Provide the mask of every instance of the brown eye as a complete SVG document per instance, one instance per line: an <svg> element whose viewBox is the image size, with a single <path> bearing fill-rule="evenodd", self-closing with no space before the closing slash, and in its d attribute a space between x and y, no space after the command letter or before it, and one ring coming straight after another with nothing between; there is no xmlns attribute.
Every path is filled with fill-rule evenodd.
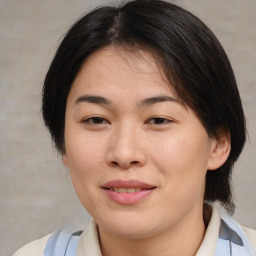
<svg viewBox="0 0 256 256"><path fill-rule="evenodd" d="M91 117L84 120L81 122L86 123L92 125L97 125L106 124L110 123L105 119L101 117L97 116L93 117Z"/></svg>
<svg viewBox="0 0 256 256"><path fill-rule="evenodd" d="M155 117L148 120L149 125L150 124L160 125L164 124L168 124L172 122L172 121L166 118L162 117Z"/></svg>

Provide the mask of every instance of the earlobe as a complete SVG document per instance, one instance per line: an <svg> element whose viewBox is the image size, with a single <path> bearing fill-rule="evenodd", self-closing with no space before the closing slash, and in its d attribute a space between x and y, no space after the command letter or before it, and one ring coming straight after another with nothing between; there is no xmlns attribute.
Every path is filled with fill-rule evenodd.
<svg viewBox="0 0 256 256"><path fill-rule="evenodd" d="M62 156L62 160L63 164L67 167L69 167L68 159L66 155L67 154L63 154Z"/></svg>
<svg viewBox="0 0 256 256"><path fill-rule="evenodd" d="M223 165L225 163L229 156L231 148L230 133L225 129L219 129L216 137L212 141L211 150L209 159L208 164L208 170L213 170L217 169Z"/></svg>

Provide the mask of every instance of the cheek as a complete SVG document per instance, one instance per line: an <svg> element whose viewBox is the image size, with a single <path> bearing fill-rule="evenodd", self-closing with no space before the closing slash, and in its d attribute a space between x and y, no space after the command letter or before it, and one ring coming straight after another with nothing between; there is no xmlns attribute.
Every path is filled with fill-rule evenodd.
<svg viewBox="0 0 256 256"><path fill-rule="evenodd" d="M165 141L158 140L157 146L151 148L151 158L153 163L161 173L163 177L163 181L168 191L166 191L170 196L173 195L177 196L178 198L182 198L188 196L192 193L196 194L201 192L204 187L204 182L207 169L208 151L208 145L204 137L197 140L189 138L185 139L184 136L179 137L178 136L171 138L165 138Z"/></svg>
<svg viewBox="0 0 256 256"><path fill-rule="evenodd" d="M77 138L73 138L67 137L66 145L66 149L68 164L73 185L76 192L81 202L85 205L85 202L91 201L89 196L94 193L94 189L93 184L97 183L99 174L102 170L103 162L104 161L102 144L94 143L89 139L85 139L78 135Z"/></svg>
<svg viewBox="0 0 256 256"><path fill-rule="evenodd" d="M186 163L184 160L185 157L188 157L188 155L184 155L187 150L187 147L184 139L170 135L169 137L165 136L162 138L158 136L157 139L153 138L155 140L150 143L148 148L151 149L147 152L149 152L150 158L154 165L158 167L156 168L166 176L171 176L178 172L180 172L182 168Z"/></svg>
<svg viewBox="0 0 256 256"><path fill-rule="evenodd" d="M69 137L67 133L66 146L66 151L69 164L69 167L75 171L81 171L81 169L85 171L86 172L94 172L96 167L101 164L104 158L103 157L104 153L103 155L104 150L100 140L97 140L99 141L93 139L89 136L84 136L77 134L77 136L75 136Z"/></svg>
<svg viewBox="0 0 256 256"><path fill-rule="evenodd" d="M99 199L95 196L96 190L95 184L97 184L99 175L102 170L103 160L101 147L97 144L93 143L89 140L82 140L81 138L77 140L75 138L71 141L67 141L66 146L68 164L73 185L77 195L82 204L88 211L91 215L94 208L95 208L98 203Z"/></svg>

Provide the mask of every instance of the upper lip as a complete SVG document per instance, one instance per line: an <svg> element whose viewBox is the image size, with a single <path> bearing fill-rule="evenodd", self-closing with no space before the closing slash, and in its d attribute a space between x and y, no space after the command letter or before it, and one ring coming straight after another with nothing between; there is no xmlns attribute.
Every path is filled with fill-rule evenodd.
<svg viewBox="0 0 256 256"><path fill-rule="evenodd" d="M100 187L108 189L111 188L134 188L149 189L156 188L156 186L149 184L146 183L141 181L132 179L130 180L123 180L118 179L114 180L111 180L107 182Z"/></svg>

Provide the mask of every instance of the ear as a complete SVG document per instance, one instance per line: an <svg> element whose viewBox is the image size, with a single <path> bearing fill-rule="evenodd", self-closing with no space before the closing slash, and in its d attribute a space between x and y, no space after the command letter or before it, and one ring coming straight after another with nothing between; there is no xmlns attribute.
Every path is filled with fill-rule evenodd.
<svg viewBox="0 0 256 256"><path fill-rule="evenodd" d="M217 129L217 135L212 139L211 150L209 159L208 164L208 170L214 170L219 168L220 167L225 163L229 156L231 148L230 133L230 132L226 129L222 127Z"/></svg>
<svg viewBox="0 0 256 256"><path fill-rule="evenodd" d="M69 163L68 158L66 154L67 153L63 153L62 157L62 161L65 166L68 167L69 167Z"/></svg>

